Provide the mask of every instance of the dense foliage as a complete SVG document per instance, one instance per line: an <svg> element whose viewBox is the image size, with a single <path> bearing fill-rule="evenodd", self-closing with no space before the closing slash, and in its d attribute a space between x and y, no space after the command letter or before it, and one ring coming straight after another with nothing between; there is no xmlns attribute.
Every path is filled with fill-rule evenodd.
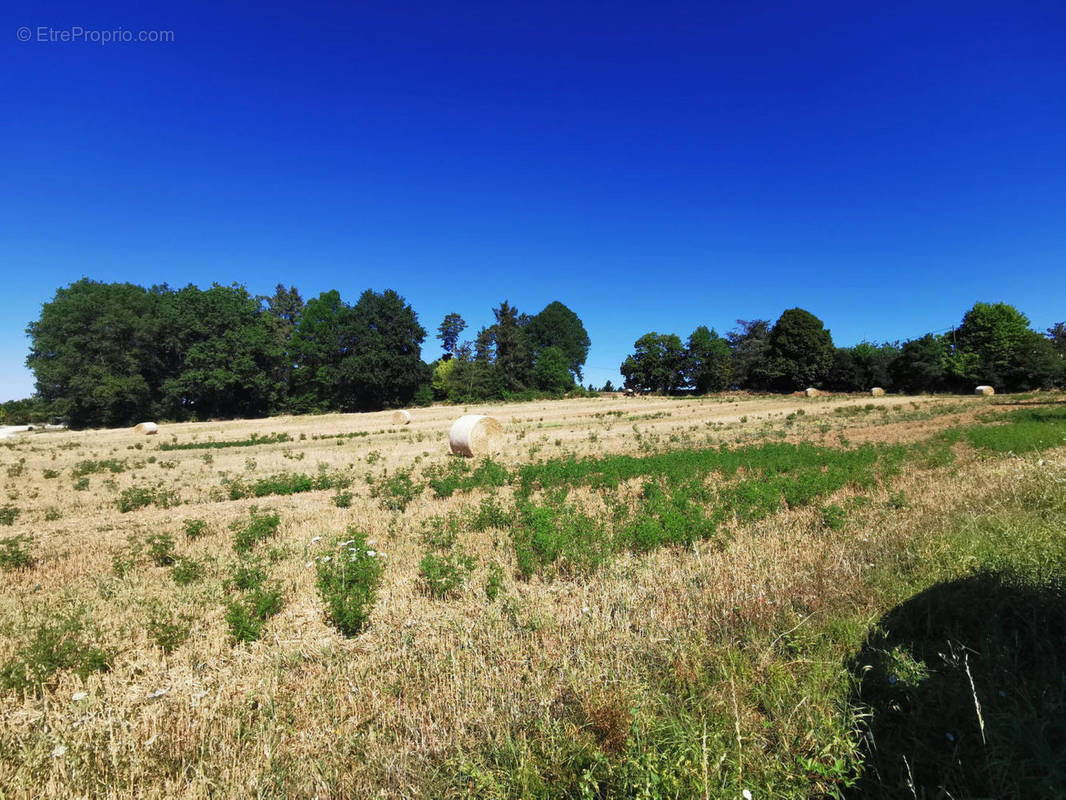
<svg viewBox="0 0 1066 800"><path fill-rule="evenodd" d="M634 352L624 360L620 368L627 389L668 393L691 391L700 394L734 388L752 391L798 391L812 386L837 391L867 391L874 387L909 393L948 391L971 392L976 385L988 384L1000 391L1022 391L1066 385L1066 327L1060 321L1043 335L1031 330L1027 317L1006 303L978 303L966 313L959 327L942 335L930 334L902 343L876 343L864 341L852 347L834 347L830 333L816 316L800 308L786 310L773 326L766 320L737 320L738 327L722 338L702 325L693 332L685 347L675 334L646 333L634 343Z"/></svg>
<svg viewBox="0 0 1066 800"><path fill-rule="evenodd" d="M327 411L363 411L443 400L459 402L584 391L578 385L591 340L578 316L560 301L552 302L532 318L505 301L493 311L496 323L479 331L474 341L459 342L467 324L459 313L448 313L437 330L444 352L440 361L426 365L420 349L427 335L412 307L394 290L366 291L351 305L334 289L305 302L295 287L277 286L273 296L254 297L242 286L185 287L176 291L165 285L147 288L127 283L103 283L84 278L58 291L27 330L31 343L27 364L36 375L37 396L0 405L0 424L33 424L60 417L74 427L127 425L145 419L209 419Z"/></svg>
<svg viewBox="0 0 1066 800"><path fill-rule="evenodd" d="M459 341L468 324L458 312L448 313L436 330L444 352L438 362L424 363L420 349L427 335L412 307L393 290L365 291L352 306L334 289L305 302L295 287L277 286L273 296L252 296L242 285L172 288L82 280L58 290L27 329L31 344L27 364L35 374L37 393L33 398L0 404L0 425L36 424L61 418L73 427L127 425L144 419L197 420L325 411L362 411L441 401L460 403L578 394L591 339L577 314L557 300L531 317L505 300L493 310L495 322L478 330L472 340ZM979 383L1004 391L1024 391L1066 384L1066 329L1061 321L1042 334L1032 330L1026 316L1008 304L976 303L955 330L895 343L862 342L852 347L836 347L821 319L801 308L787 309L776 322L743 319L724 337L702 324L684 341L674 333L649 332L640 337L620 367L626 389L651 392L796 391L812 386L837 391L866 391L874 386L901 392L971 391Z"/></svg>
<svg viewBox="0 0 1066 800"><path fill-rule="evenodd" d="M591 341L579 317L562 303L555 300L534 316L521 313L506 300L493 310L495 324L479 329L473 340L460 343L458 338L467 323L457 314L447 314L438 331L445 355L432 365L432 398L454 402L475 402L480 400L517 399L539 395L559 396L565 393L583 391L578 384Z"/></svg>

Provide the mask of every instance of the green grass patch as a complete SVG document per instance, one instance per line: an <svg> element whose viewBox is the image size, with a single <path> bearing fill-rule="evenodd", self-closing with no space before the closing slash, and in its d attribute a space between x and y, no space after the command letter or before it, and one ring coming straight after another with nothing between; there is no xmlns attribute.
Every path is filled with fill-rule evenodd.
<svg viewBox="0 0 1066 800"><path fill-rule="evenodd" d="M232 448L237 447L249 447L282 443L293 441L287 433L273 434L262 436L253 434L249 439L179 443L161 443L158 448L163 451L173 451Z"/></svg>
<svg viewBox="0 0 1066 800"><path fill-rule="evenodd" d="M315 475L300 473L279 473L254 481L245 481L241 479L223 480L223 485L227 487L229 498L233 500L251 497L262 497L276 495L289 495L311 491L331 489L343 489L351 486L351 478L343 473L329 473L322 471Z"/></svg>

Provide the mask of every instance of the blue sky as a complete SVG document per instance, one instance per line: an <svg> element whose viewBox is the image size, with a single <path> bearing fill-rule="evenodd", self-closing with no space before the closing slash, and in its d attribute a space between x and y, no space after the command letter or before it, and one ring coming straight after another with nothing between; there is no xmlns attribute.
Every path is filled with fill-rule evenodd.
<svg viewBox="0 0 1066 800"><path fill-rule="evenodd" d="M908 338L949 327L977 300L1013 302L1041 330L1066 317L1066 10L1062 2L981 3L564 3L540 2L237 4L16 3L5 3L2 14L0 252L4 305L0 321L0 401L32 393L24 329L58 288L82 277L144 284L243 283L255 294L294 283L306 298L335 287L351 302L366 288L399 290L432 333L447 312L459 311L476 331L503 298L532 314L556 298L578 312L593 339L585 377L597 385L612 377L636 338L650 330L686 335L700 323L725 331L740 319L770 318L797 304L821 316L838 344ZM82 30L173 31L172 43L46 41L79 26ZM440 351L432 338L422 351L429 361Z"/></svg>

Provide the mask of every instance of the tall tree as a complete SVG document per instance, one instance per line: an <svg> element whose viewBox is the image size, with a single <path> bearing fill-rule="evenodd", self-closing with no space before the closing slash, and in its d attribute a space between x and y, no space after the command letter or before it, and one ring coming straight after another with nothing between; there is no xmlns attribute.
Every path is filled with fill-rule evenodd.
<svg viewBox="0 0 1066 800"><path fill-rule="evenodd" d="M775 324L769 336L765 374L770 387L780 391L787 391L820 384L827 377L832 366L834 347L830 333L819 318L804 309L794 308L785 311Z"/></svg>
<svg viewBox="0 0 1066 800"><path fill-rule="evenodd" d="M986 383L1008 391L1022 390L1051 385L1059 379L1061 361L1055 358L1053 346L1047 338L1030 329L1028 318L1014 307L1005 303L990 304L978 302L964 315L962 323L954 332L954 349L950 361L951 373L961 381L972 383Z"/></svg>
<svg viewBox="0 0 1066 800"><path fill-rule="evenodd" d="M525 327L534 360L538 360L542 351L550 347L559 348L565 356L568 369L579 382L582 378L582 369L585 363L590 345L589 337L578 315L560 301L552 301L540 312L531 318Z"/></svg>
<svg viewBox="0 0 1066 800"><path fill-rule="evenodd" d="M1051 342L1062 358L1066 358L1066 322L1059 322L1047 329L1047 337Z"/></svg>
<svg viewBox="0 0 1066 800"><path fill-rule="evenodd" d="M448 357L453 357L458 344L459 337L468 325L458 313L448 313L438 328L438 338L441 342L444 351Z"/></svg>
<svg viewBox="0 0 1066 800"><path fill-rule="evenodd" d="M516 392L526 389L529 385L529 373L532 366L532 354L523 324L526 320L505 299L498 308L493 309L496 321L492 331L495 348L495 363L508 391Z"/></svg>
<svg viewBox="0 0 1066 800"><path fill-rule="evenodd" d="M770 324L769 320L736 320L738 327L728 333L726 337L732 354L732 384L745 389L766 389L764 385L757 385L756 376L762 375L769 343Z"/></svg>
<svg viewBox="0 0 1066 800"><path fill-rule="evenodd" d="M666 393L675 391L684 386L685 350L679 337L674 334L660 334L651 331L643 336L634 343L634 353L627 357L620 367L626 387L643 391L657 391Z"/></svg>
<svg viewBox="0 0 1066 800"><path fill-rule="evenodd" d="M909 393L936 392L944 389L947 375L946 366L949 350L946 338L929 333L918 339L908 341L903 344L898 355L889 366L892 386Z"/></svg>
<svg viewBox="0 0 1066 800"><path fill-rule="evenodd" d="M562 348L551 346L541 350L532 369L531 378L534 387L539 390L559 395L574 387L574 380L568 359Z"/></svg>
<svg viewBox="0 0 1066 800"><path fill-rule="evenodd" d="M354 347L343 365L342 376L351 388L352 403L360 410L406 405L412 403L420 387L430 383L429 367L421 360L421 345L427 335L412 307L394 290L386 290L379 294L367 289L352 309Z"/></svg>
<svg viewBox="0 0 1066 800"><path fill-rule="evenodd" d="M264 416L277 407L285 389L276 382L284 359L284 349L258 301L239 285L223 286L216 284L204 291L192 285L167 296L163 318L170 363L177 363L177 372L162 383L167 415L177 418L250 417Z"/></svg>
<svg viewBox="0 0 1066 800"><path fill-rule="evenodd" d="M30 350L26 364L33 371L39 396L50 402L72 427L127 425L139 418L153 416L159 400L160 364L156 349L159 331L158 306L160 296L128 283L101 283L84 278L59 291L52 300L44 304L40 318L29 324Z"/></svg>
<svg viewBox="0 0 1066 800"><path fill-rule="evenodd" d="M723 391L730 387L733 366L728 342L719 336L717 332L704 326L699 326L689 337L686 350L685 377L692 388L699 394Z"/></svg>

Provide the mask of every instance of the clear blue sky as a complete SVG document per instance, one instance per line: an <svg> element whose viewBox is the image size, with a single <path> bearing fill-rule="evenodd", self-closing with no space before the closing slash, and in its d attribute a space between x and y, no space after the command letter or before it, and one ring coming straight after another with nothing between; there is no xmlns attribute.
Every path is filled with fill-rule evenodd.
<svg viewBox="0 0 1066 800"><path fill-rule="evenodd" d="M797 304L821 316L838 344L911 337L952 326L975 300L1011 302L1041 330L1066 316L1066 8L1062 2L881 3L541 2L227 4L16 2L2 7L0 267L4 283L0 335L0 400L31 394L24 329L57 288L80 278L153 284L243 283L255 294L291 282L307 297L336 287L351 302L367 287L399 290L432 333L447 312L459 311L476 331L503 298L531 314L558 298L581 315L593 341L585 377L597 385L612 377L636 338L650 330L686 335L702 323L724 332L739 318L770 318ZM84 30L173 31L170 43L41 41L78 25ZM440 352L431 338L422 351L428 361Z"/></svg>

